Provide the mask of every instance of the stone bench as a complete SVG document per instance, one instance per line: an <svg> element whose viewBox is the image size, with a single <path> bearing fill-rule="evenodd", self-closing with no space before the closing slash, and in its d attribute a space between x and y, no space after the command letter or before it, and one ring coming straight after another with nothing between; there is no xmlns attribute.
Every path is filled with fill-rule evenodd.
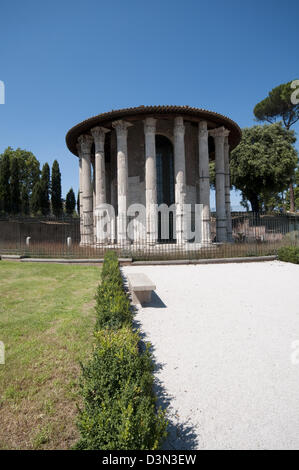
<svg viewBox="0 0 299 470"><path fill-rule="evenodd" d="M141 303L139 304L147 303L151 301L151 297L152 291L156 289L156 287L153 283L145 274L141 273L133 273L127 274L128 282L130 291L131 291L133 303Z"/></svg>

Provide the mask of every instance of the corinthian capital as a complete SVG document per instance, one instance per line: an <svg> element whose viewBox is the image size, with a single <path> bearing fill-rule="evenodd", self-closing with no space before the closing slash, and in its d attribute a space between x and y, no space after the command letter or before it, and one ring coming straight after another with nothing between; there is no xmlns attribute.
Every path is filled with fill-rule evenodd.
<svg viewBox="0 0 299 470"><path fill-rule="evenodd" d="M91 133L94 139L95 145L95 153L100 152L104 150L105 136L106 133L110 130L103 127L98 126L91 129Z"/></svg>
<svg viewBox="0 0 299 470"><path fill-rule="evenodd" d="M213 129L209 131L209 135L210 135L215 138L221 137L222 138L228 137L228 136L230 132L231 131L227 130L224 126L221 126L221 127Z"/></svg>
<svg viewBox="0 0 299 470"><path fill-rule="evenodd" d="M129 127L133 125L123 120L117 120L112 123L112 127L115 128L117 136L118 137L122 136L126 137L127 135L128 126Z"/></svg>
<svg viewBox="0 0 299 470"><path fill-rule="evenodd" d="M181 116L174 118L174 135L183 134L183 136L185 132L185 128L183 118Z"/></svg>
<svg viewBox="0 0 299 470"><path fill-rule="evenodd" d="M156 119L149 117L144 120L144 130L145 134L151 133L155 133L156 131Z"/></svg>
<svg viewBox="0 0 299 470"><path fill-rule="evenodd" d="M81 150L81 155L82 153L86 154L90 154L91 148L93 142L93 138L89 135L85 134L83 134L79 136L78 141L79 146L80 144Z"/></svg>

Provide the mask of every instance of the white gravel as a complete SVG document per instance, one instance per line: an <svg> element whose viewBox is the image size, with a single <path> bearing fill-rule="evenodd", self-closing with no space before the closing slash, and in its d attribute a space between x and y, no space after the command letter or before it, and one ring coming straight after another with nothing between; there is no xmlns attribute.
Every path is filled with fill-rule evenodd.
<svg viewBox="0 0 299 470"><path fill-rule="evenodd" d="M299 364L291 363L292 341L299 341L299 266L275 261L262 263L206 265L152 266L132 266L123 268L124 273L139 272L147 274L158 287L152 303L138 311L136 319L147 340L151 341L157 366L156 374L157 390L161 403L169 404L170 434L164 446L170 449L299 449Z"/></svg>

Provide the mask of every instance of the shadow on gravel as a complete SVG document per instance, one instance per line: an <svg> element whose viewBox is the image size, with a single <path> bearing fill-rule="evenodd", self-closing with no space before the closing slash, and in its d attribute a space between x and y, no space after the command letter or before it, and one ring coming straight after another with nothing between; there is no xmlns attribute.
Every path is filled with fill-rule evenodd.
<svg viewBox="0 0 299 470"><path fill-rule="evenodd" d="M162 450L194 450L198 449L198 441L194 426L190 423L181 421L179 410L175 410L172 406L173 397L170 396L161 382L157 377L157 372L163 368L165 364L157 362L155 355L155 349L152 344L150 350L152 354L154 365L154 372L155 376L154 383L154 389L157 399L157 407L161 407L163 410L167 410L166 417L168 424L167 430L168 434L162 446ZM136 319L137 307L131 303L132 309L134 315L133 328L139 331L141 341L140 342L140 346L142 350L145 349L145 343L149 341L145 333L142 331L140 322ZM154 292L152 292L152 301L145 305L158 308L166 308L166 306L159 296ZM122 271L124 286L130 296L127 283L127 280Z"/></svg>
<svg viewBox="0 0 299 470"><path fill-rule="evenodd" d="M150 350L152 354L154 365L154 375L155 373L154 388L155 394L157 398L157 407L161 407L163 410L167 410L166 414L166 418L168 421L168 426L167 430L168 434L162 446L162 450L194 450L198 449L198 441L195 429L191 423L181 420L179 410L175 410L172 406L173 397L169 395L161 381L157 377L157 372L164 368L165 364L158 362L155 356L155 349L152 344ZM145 348L145 343L149 341L146 335L142 330L140 322L135 318L133 323L134 329L139 330L141 341L141 348Z"/></svg>
<svg viewBox="0 0 299 470"><path fill-rule="evenodd" d="M155 291L152 291L152 294L151 301L145 304L144 304L143 308L151 307L152 308L165 308L167 307L160 297L157 295Z"/></svg>

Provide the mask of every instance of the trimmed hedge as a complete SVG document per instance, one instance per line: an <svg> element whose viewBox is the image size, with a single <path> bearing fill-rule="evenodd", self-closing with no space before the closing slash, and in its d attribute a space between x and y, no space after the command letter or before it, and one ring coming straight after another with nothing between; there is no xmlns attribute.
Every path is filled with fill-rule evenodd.
<svg viewBox="0 0 299 470"><path fill-rule="evenodd" d="M116 254L108 252L105 257L104 263L101 275L101 283L97 290L96 299L96 307L97 319L95 337L95 347L91 360L82 369L82 375L80 385L84 405L84 409L79 411L78 426L82 437L76 445L74 449L89 450L149 450L158 449L166 432L165 412L156 409L156 398L153 391L153 362L148 344L144 351L139 347L140 335L132 330L132 315L129 298L125 292Z"/></svg>
<svg viewBox="0 0 299 470"><path fill-rule="evenodd" d="M278 259L282 261L290 262L292 263L299 264L299 246L290 246L288 247L283 247L278 250Z"/></svg>
<svg viewBox="0 0 299 470"><path fill-rule="evenodd" d="M105 256L104 262L101 274L101 284L98 286L96 296L96 312L97 316L96 325L96 330L104 328L119 328L122 326L132 326L132 313L129 299L123 288L123 281L118 264L118 260L114 252L107 252Z"/></svg>

